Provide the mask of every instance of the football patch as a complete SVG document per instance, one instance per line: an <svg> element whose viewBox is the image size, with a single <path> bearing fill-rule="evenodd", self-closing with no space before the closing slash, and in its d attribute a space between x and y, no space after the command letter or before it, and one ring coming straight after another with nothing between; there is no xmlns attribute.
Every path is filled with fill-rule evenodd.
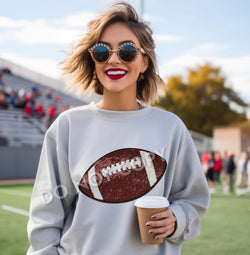
<svg viewBox="0 0 250 255"><path fill-rule="evenodd" d="M122 149L111 152L105 155L98 160L86 171L81 180L79 186L80 191L91 198L102 202L115 203L120 203L130 201L138 198L146 194L154 187L164 174L167 166L167 163L165 159L158 155L149 151L133 148L125 148L127 149Z"/></svg>

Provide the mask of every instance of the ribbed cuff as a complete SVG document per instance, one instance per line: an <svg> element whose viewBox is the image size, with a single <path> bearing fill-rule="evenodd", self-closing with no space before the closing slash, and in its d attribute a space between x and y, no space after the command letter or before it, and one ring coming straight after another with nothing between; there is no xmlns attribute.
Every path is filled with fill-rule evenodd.
<svg viewBox="0 0 250 255"><path fill-rule="evenodd" d="M166 238L169 240L172 240L177 239L182 235L186 227L186 217L183 211L181 206L177 204L171 204L170 206L176 218L176 224L177 224L175 232L170 236Z"/></svg>

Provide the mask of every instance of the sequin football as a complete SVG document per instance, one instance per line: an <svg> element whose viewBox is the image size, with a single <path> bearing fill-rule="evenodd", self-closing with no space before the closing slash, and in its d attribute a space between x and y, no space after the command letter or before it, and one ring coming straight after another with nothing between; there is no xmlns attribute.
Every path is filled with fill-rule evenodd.
<svg viewBox="0 0 250 255"><path fill-rule="evenodd" d="M166 160L157 154L142 149L132 148L125 148L108 153L95 162L84 174L80 182L79 187L81 192L91 198L101 202L114 203L119 203L131 201L140 197L146 194L155 186L165 173L167 165Z"/></svg>

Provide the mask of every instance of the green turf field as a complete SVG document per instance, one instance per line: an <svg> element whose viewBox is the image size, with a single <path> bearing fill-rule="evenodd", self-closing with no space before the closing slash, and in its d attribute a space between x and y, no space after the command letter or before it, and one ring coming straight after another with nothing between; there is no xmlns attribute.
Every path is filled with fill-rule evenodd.
<svg viewBox="0 0 250 255"><path fill-rule="evenodd" d="M201 236L190 241L184 243L182 255L237 255L250 255L250 249L250 194L238 197L234 195L224 195L221 193L212 195L209 209L205 217L203 218L202 223Z"/></svg>
<svg viewBox="0 0 250 255"><path fill-rule="evenodd" d="M26 253L28 246L28 241L26 231L26 227L28 219L28 216L17 213L11 212L2 207L7 206L17 208L23 210L27 212L29 208L30 195L32 190L32 185L31 184L27 185L6 185L0 186L0 224L1 228L0 235L0 255L21 255Z"/></svg>
<svg viewBox="0 0 250 255"><path fill-rule="evenodd" d="M250 192L246 195L238 197L233 194L229 195L223 195L219 186L218 192L211 197L211 203L208 212L202 222L202 227L201 236L193 240L184 243L182 251L182 255L250 255ZM25 185L6 185L0 186L0 224L1 228L0 235L0 255L21 255L25 254L29 245L27 240L26 227L28 219L27 213L29 208L30 195L32 190L32 184ZM22 210L14 213L13 208Z"/></svg>

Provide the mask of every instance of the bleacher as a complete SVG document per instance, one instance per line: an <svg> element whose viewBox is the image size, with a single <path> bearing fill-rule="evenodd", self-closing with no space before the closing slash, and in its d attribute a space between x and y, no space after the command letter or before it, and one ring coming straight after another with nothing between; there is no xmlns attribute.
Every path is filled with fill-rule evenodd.
<svg viewBox="0 0 250 255"><path fill-rule="evenodd" d="M10 103L8 109L0 109L0 135L6 138L8 143L7 145L13 147L21 147L26 145L31 146L40 146L43 140L44 134L46 130L42 120L34 117L30 117L28 118L24 116L24 110L16 108ZM61 108L72 106L77 106L85 103L81 100L54 89L43 84L35 83L32 81L11 73L3 73L2 80L4 84L4 89L10 88L13 90L18 91L23 88L26 92L34 86L40 91L40 96L36 99L36 103L41 103L44 107L45 113L52 104L56 104L58 113ZM48 88L52 90L52 98L47 98L45 93ZM59 98L61 100L55 100L55 98ZM62 87L62 92L64 89Z"/></svg>
<svg viewBox="0 0 250 255"><path fill-rule="evenodd" d="M62 101L58 101L57 104L58 110L66 105L79 105L84 103L82 101L78 99L68 95L60 91L56 90L54 90L44 84L35 83L22 77L11 74L5 73L3 77L4 82L6 87L10 87L15 90L19 90L23 88L27 90L31 89L34 84L38 88L41 93L41 97L38 98L37 102L42 102L43 106L44 105L45 109L49 109L48 108L52 102L52 100L47 98L45 95L45 93L48 88L53 90L52 91L53 95L56 95L62 98ZM64 88L62 88L63 92Z"/></svg>
<svg viewBox="0 0 250 255"><path fill-rule="evenodd" d="M43 139L44 133L33 125L33 123L28 119L24 119L22 115L21 110L7 109L9 110L0 110L0 133L1 133L3 137L7 138L8 144L8 146L12 146L19 147L25 145L30 145L34 146L39 145L41 144Z"/></svg>

